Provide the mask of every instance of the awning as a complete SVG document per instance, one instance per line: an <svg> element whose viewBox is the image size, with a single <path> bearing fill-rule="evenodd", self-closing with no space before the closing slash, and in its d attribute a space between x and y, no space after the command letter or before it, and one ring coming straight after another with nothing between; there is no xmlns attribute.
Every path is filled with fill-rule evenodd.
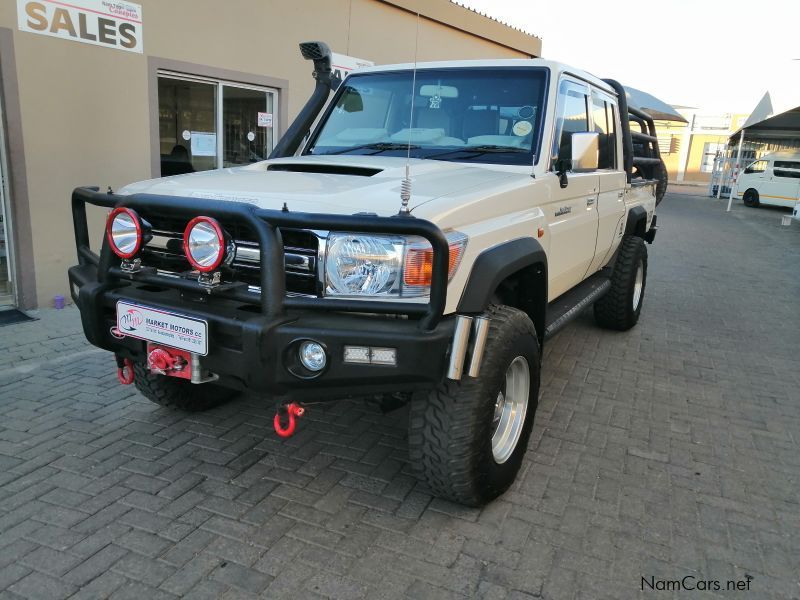
<svg viewBox="0 0 800 600"><path fill-rule="evenodd" d="M758 137L778 139L783 138L796 138L800 129L800 89L797 84L800 74L800 61L787 61L781 63L781 77L771 84L740 129L734 133L732 137L736 136L742 129L746 130L745 136L754 135Z"/></svg>

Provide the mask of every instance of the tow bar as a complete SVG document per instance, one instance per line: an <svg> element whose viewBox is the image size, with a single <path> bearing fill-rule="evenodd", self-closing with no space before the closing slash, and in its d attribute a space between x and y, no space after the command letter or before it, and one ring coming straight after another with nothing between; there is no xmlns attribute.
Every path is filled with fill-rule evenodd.
<svg viewBox="0 0 800 600"><path fill-rule="evenodd" d="M276 434L284 439L290 437L295 433L296 425L296 419L302 417L306 410L298 404L293 402L286 405L281 405L278 409L274 417L273 423ZM287 414L288 420L287 426L283 427L281 420L281 414L284 410Z"/></svg>
<svg viewBox="0 0 800 600"><path fill-rule="evenodd" d="M117 376L120 383L124 385L131 385L134 381L134 366L132 360L127 358L123 358L115 354L117 365Z"/></svg>

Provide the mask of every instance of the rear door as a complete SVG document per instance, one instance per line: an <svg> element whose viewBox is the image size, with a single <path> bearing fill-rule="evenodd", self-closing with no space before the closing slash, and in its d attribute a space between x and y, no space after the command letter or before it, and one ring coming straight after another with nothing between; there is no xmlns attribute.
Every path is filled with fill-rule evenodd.
<svg viewBox="0 0 800 600"><path fill-rule="evenodd" d="M598 173L594 171L581 173L567 172L568 185L562 189L557 182L548 188L553 192L544 208L549 225L550 239L550 251L548 257L549 293L551 301L583 280L588 269L594 258L597 238L597 227ZM556 106L555 134L553 140L551 176L556 179L555 169L558 159L571 159L571 137L573 133L590 131L589 105L590 97L588 85L576 79L565 77L560 81Z"/></svg>
<svg viewBox="0 0 800 600"><path fill-rule="evenodd" d="M598 230L595 256L586 274L588 276L601 268L611 255L621 238L618 234L621 222L625 215L624 193L626 182L626 174L622 167L622 162L619 145L617 141L618 119L616 100L610 95L593 89L591 113L594 130L600 135L599 146L598 174L599 190L596 210L598 215Z"/></svg>

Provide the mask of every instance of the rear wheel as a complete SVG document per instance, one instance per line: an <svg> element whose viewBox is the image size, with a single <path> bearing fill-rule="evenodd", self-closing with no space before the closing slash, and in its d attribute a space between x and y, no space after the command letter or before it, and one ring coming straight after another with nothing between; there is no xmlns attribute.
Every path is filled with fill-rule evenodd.
<svg viewBox="0 0 800 600"><path fill-rule="evenodd" d="M636 236L626 236L622 239L620 250L615 263L611 279L611 288L608 293L594 304L594 313L596 322L602 327L622 331L630 329L638 322L645 292L647 269L647 249L643 239Z"/></svg>
<svg viewBox="0 0 800 600"><path fill-rule="evenodd" d="M668 173L666 165L663 160L661 160L654 168L654 177L657 181L656 188L656 206L658 206L662 200L667 190L668 184Z"/></svg>
<svg viewBox="0 0 800 600"><path fill-rule="evenodd" d="M746 206L751 207L758 207L760 204L759 193L753 188L746 190L743 196L743 201Z"/></svg>
<svg viewBox="0 0 800 600"><path fill-rule="evenodd" d="M465 505L480 506L502 494L513 482L520 468L527 446L537 406L540 375L539 345L534 325L525 313L507 306L491 306L488 311L491 319L490 333L479 378L465 376L459 381L444 380L435 391L415 395L411 404L409 430L409 455L412 466L425 480L436 495Z"/></svg>
<svg viewBox="0 0 800 600"><path fill-rule="evenodd" d="M187 380L156 374L152 374L146 366L140 363L134 363L134 383L137 389L144 397L161 406L192 412L207 410L233 399L238 396L241 392L210 383L193 384Z"/></svg>

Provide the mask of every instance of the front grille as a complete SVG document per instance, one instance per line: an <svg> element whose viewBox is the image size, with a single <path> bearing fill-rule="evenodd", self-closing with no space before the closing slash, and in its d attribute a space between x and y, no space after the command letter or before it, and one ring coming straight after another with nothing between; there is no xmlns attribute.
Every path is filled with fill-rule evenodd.
<svg viewBox="0 0 800 600"><path fill-rule="evenodd" d="M318 236L312 232L305 230L287 230L282 229L281 233L284 245L287 293L314 296L318 296L317 275ZM144 266L153 267L163 272L178 274L190 271L192 267L186 258L183 249L183 233L189 219L146 216L146 220L151 224L153 238L142 250L142 262ZM235 241L237 249L235 258L225 279L246 283L251 286L258 287L260 262L259 247L255 233L248 227L237 224L220 223Z"/></svg>

